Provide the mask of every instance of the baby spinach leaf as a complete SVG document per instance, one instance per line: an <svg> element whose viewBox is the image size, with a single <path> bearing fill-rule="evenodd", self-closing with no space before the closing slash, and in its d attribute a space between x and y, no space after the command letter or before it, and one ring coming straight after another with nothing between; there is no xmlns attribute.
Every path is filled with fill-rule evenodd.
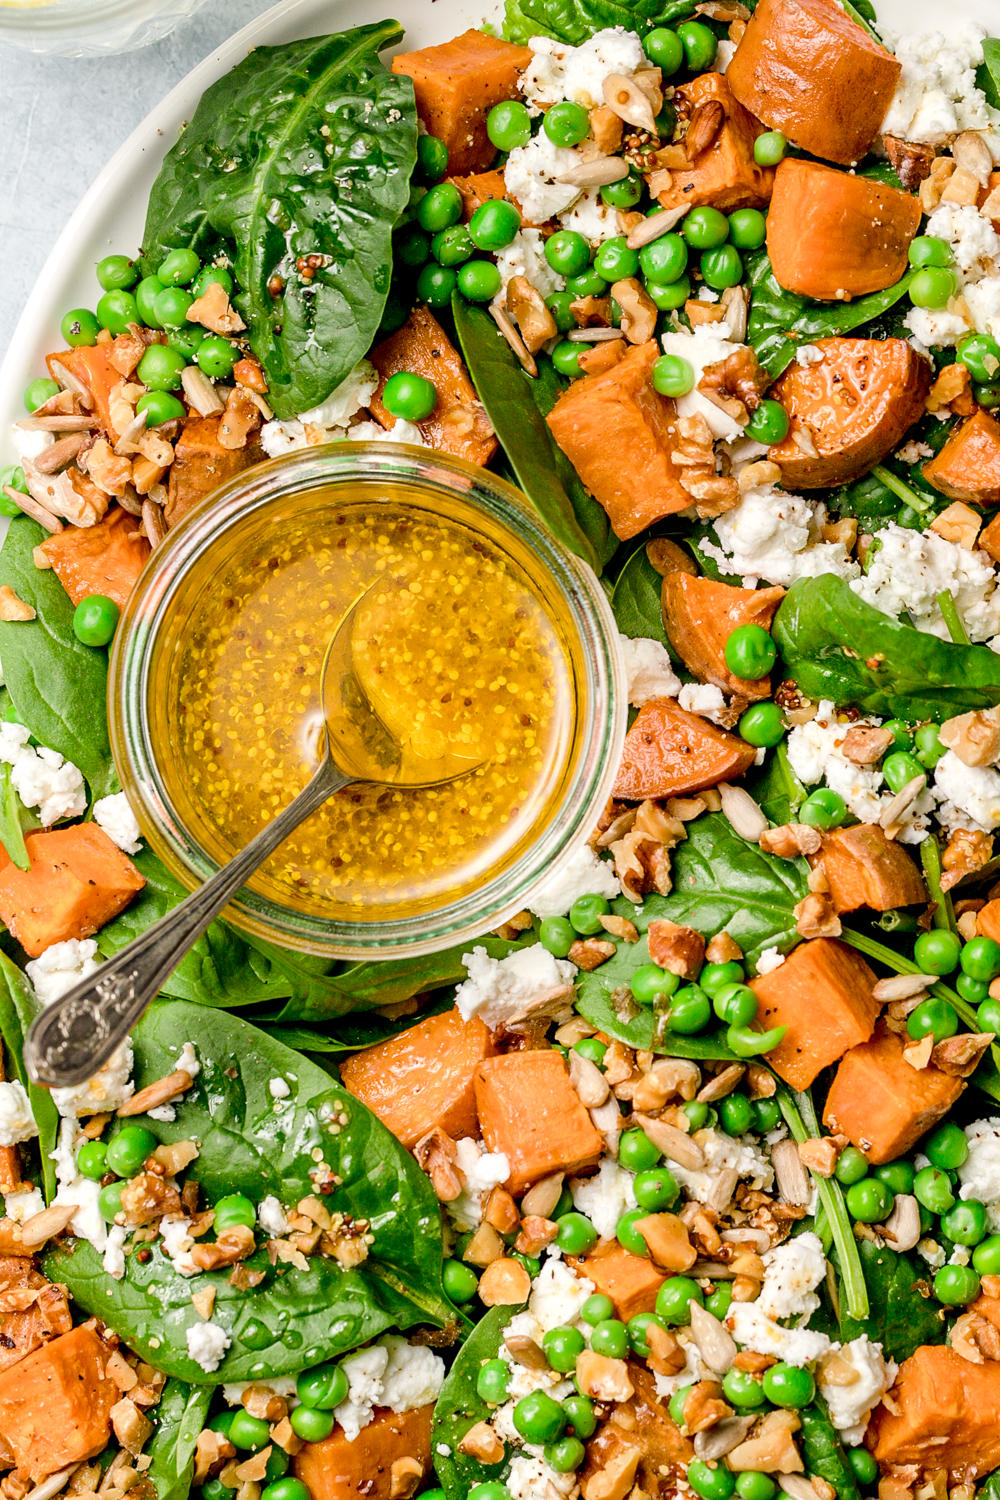
<svg viewBox="0 0 1000 1500"><path fill-rule="evenodd" d="M643 637L655 639L671 649L664 629L660 603L662 578L653 567L647 555L645 545L641 545L628 559L617 579L612 596L612 606L619 630L629 637Z"/></svg>
<svg viewBox="0 0 1000 1500"><path fill-rule="evenodd" d="M524 42L532 35L546 35L577 46L601 29L618 26L644 34L654 27L673 23L694 14L696 0L632 0L628 3L620 3L616 0L507 0L504 34L511 40Z"/></svg>
<svg viewBox="0 0 1000 1500"><path fill-rule="evenodd" d="M809 793L792 770L788 757L786 744L782 742L767 758L763 767L751 769L745 779L744 784L771 823L779 826L797 819L797 811Z"/></svg>
<svg viewBox="0 0 1000 1500"><path fill-rule="evenodd" d="M23 1040L40 1008L26 975L0 950L0 1029L6 1052L6 1059L13 1076L25 1088L39 1133L37 1143L46 1200L50 1202L56 1191L55 1169L49 1153L55 1149L59 1125L59 1117L50 1092L32 1083L23 1061Z"/></svg>
<svg viewBox="0 0 1000 1500"><path fill-rule="evenodd" d="M833 1486L839 1500L860 1500L860 1490L838 1432L830 1420L828 1409L821 1396L817 1395L812 1404L800 1411L802 1452L810 1475L817 1475Z"/></svg>
<svg viewBox="0 0 1000 1500"><path fill-rule="evenodd" d="M870 714L911 719L943 718L1000 704L1000 658L985 645L962 646L947 642L886 615L858 597L844 580L832 574L796 581L777 610L772 633L784 662L785 675L794 679L801 691L814 699L830 699L838 706L853 705Z"/></svg>
<svg viewBox="0 0 1000 1500"><path fill-rule="evenodd" d="M781 288L774 274L766 250L762 249L749 258L751 302L747 339L761 362L775 379L792 361L798 346L818 339L864 329L863 325L879 317L901 300L909 286L914 271L908 270L893 287L845 302L817 301Z"/></svg>
<svg viewBox="0 0 1000 1500"><path fill-rule="evenodd" d="M909 1357L920 1345L943 1343L946 1331L943 1308L919 1291L917 1283L927 1279L911 1256L862 1238L857 1244L870 1302L870 1316L864 1320L854 1319L842 1312L840 1337L844 1343L863 1334L881 1342L887 1356L900 1363Z"/></svg>
<svg viewBox="0 0 1000 1500"><path fill-rule="evenodd" d="M11 765L5 762L0 765L0 842L10 858L19 869L26 871L31 867L24 840L24 833L40 829L43 825L36 815L24 806L11 781Z"/></svg>
<svg viewBox="0 0 1000 1500"><path fill-rule="evenodd" d="M164 1389L159 1404L150 1415L155 1430L144 1451L151 1461L146 1476L155 1488L157 1500L185 1500L189 1493L194 1469L194 1454L198 1436L206 1422L213 1392L212 1387L189 1385L181 1380L169 1379Z"/></svg>
<svg viewBox="0 0 1000 1500"><path fill-rule="evenodd" d="M487 1312L459 1351L441 1391L434 1409L431 1438L434 1467L447 1500L466 1500L475 1484L504 1478L509 1470L510 1449L506 1449L504 1459L494 1465L485 1465L475 1458L459 1452L459 1444L472 1426L490 1417L492 1410L479 1396L475 1385L483 1361L497 1357L504 1330L521 1307L497 1306Z"/></svg>
<svg viewBox="0 0 1000 1500"><path fill-rule="evenodd" d="M993 38L987 38L982 43L984 60L976 69L976 84L983 92L989 104L996 108L1000 108L1000 40Z"/></svg>
<svg viewBox="0 0 1000 1500"><path fill-rule="evenodd" d="M78 641L73 630L74 607L54 571L35 568L32 551L48 534L34 521L24 516L10 525L0 553L0 585L6 585L37 612L35 620L18 622L0 621L0 653L6 685L17 716L40 744L56 750L81 770L95 799L120 789L111 757L106 714L107 650L88 647Z"/></svg>
<svg viewBox="0 0 1000 1500"><path fill-rule="evenodd" d="M563 477L565 459L552 438L543 414L529 389L530 378L521 369L509 345L486 312L456 295L453 299L454 320L461 351L474 385L525 496L544 524L561 543L599 572L602 563L597 549L579 523Z"/></svg>
<svg viewBox="0 0 1000 1500"><path fill-rule="evenodd" d="M262 1246L248 1264L265 1275L258 1287L243 1292L230 1283L228 1269L182 1278L157 1247L145 1266L130 1254L122 1281L111 1278L88 1242L55 1250L45 1258L50 1276L64 1283L88 1316L99 1316L146 1359L172 1376L198 1386L286 1374L342 1354L394 1326L405 1329L419 1323L451 1327L457 1318L441 1287L442 1246L440 1208L429 1182L412 1158L374 1115L307 1059L230 1014L176 1001L157 1001L133 1031L138 1089L172 1071L184 1042L194 1040L202 1067L193 1087L177 1102L175 1122L148 1122L161 1141L198 1140L201 1152L187 1175L200 1183L208 1202L238 1191L257 1202L272 1193L288 1206L314 1191L315 1149L340 1181L325 1200L331 1212L369 1221L374 1239L367 1258L355 1269L343 1270L336 1260L312 1256L305 1271L280 1263L272 1267ZM217 1371L208 1374L189 1355L185 1333L199 1322L190 1294L210 1286L216 1289L213 1317L232 1341ZM262 1350L259 1326L254 1329L253 1348L243 1339L251 1322L270 1331L274 1340ZM269 1085L276 1077L285 1080L291 1091L287 1101L272 1098Z"/></svg>
<svg viewBox="0 0 1000 1500"><path fill-rule="evenodd" d="M264 368L275 413L284 419L316 406L340 384L373 343L389 289L392 268L391 233L407 202L416 152L417 121L411 79L388 72L376 54L404 36L397 21L387 20L337 34L254 49L248 58L206 91L185 131L168 154L151 194L144 239L146 261L153 270L171 247L192 247L201 254L221 238L233 248L233 267L240 290L235 300L249 327L249 342ZM303 256L320 256L322 266L308 279L297 268Z"/></svg>

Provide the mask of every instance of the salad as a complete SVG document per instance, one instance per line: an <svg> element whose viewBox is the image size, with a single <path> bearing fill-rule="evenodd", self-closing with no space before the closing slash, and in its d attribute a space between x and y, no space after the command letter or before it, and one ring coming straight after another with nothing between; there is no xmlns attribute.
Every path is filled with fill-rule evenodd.
<svg viewBox="0 0 1000 1500"><path fill-rule="evenodd" d="M74 1495L209 1500L645 1500L694 1494L704 1500L992 1500L1000 1485L1000 865L1000 589L1000 41L959 20L930 35L885 35L869 0L508 1L505 24L407 53L394 21L257 51L207 92L156 179L141 252L123 246L98 264L95 308L68 309L45 373L33 370L2 491L10 526L0 552L0 1035L0 1491L6 1500ZM389 437L494 467L520 488L548 528L602 577L620 630L632 714L611 798L585 846L566 850L527 909L473 945L413 959L328 965L214 922L116 1055L82 1087L45 1091L26 1076L21 1044L33 1018L185 896L148 848L114 770L104 709L108 646L136 578L176 521L250 464L302 447Z"/></svg>

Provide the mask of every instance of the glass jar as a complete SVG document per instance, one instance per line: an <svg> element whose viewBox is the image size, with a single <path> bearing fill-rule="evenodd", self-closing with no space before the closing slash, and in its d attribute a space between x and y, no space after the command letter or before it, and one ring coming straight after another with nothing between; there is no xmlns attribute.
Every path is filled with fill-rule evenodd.
<svg viewBox="0 0 1000 1500"><path fill-rule="evenodd" d="M133 591L116 634L109 677L109 713L112 749L121 780L152 849L189 889L212 873L226 856L218 833L177 788L177 736L169 732L177 689L170 686L192 620L205 620L212 583L245 551L250 536L279 537L294 516L310 514L316 505L390 500L458 521L523 572L561 633L573 686L558 782L524 837L493 865L484 859L481 879L467 892L392 916L373 899L334 921L316 911L316 903L275 897L273 884L245 888L226 914L235 925L284 946L333 958L416 955L473 940L523 909L562 853L585 842L611 792L625 733L627 697L617 629L607 596L590 568L569 553L545 530L518 491L491 473L440 453L379 441L304 450L255 467L209 496L170 531Z"/></svg>
<svg viewBox="0 0 1000 1500"><path fill-rule="evenodd" d="M21 46L34 53L75 57L109 56L135 49L160 40L169 34L181 21L199 9L206 0L0 0L0 42Z"/></svg>

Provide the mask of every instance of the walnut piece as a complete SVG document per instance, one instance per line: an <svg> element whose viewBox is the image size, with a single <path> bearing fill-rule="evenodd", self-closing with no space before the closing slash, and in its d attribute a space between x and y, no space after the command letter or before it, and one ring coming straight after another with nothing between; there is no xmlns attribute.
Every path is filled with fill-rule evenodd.
<svg viewBox="0 0 1000 1500"><path fill-rule="evenodd" d="M621 327L628 342L636 345L646 343L654 335L658 313L657 307L636 277L619 280L612 285L611 294L621 308Z"/></svg>
<svg viewBox="0 0 1000 1500"><path fill-rule="evenodd" d="M820 831L809 825L789 823L775 828L766 829L760 836L759 843L762 850L783 858L794 858L800 855L810 855L819 853L822 842Z"/></svg>
<svg viewBox="0 0 1000 1500"><path fill-rule="evenodd" d="M956 543L965 550L970 551L974 550L982 524L982 518L971 507L960 501L955 501L936 517L928 529L950 542Z"/></svg>
<svg viewBox="0 0 1000 1500"><path fill-rule="evenodd" d="M828 896L814 891L795 906L796 929L803 938L836 937L842 933L842 925Z"/></svg>
<svg viewBox="0 0 1000 1500"><path fill-rule="evenodd" d="M882 138L886 153L904 189L911 192L917 190L923 181L929 177L935 150L933 146L915 142L911 142L899 137L887 134Z"/></svg>
<svg viewBox="0 0 1000 1500"><path fill-rule="evenodd" d="M892 731L884 728L861 726L852 726L847 732L840 746L842 755L854 764L860 766L872 765L881 760L894 738Z"/></svg>
<svg viewBox="0 0 1000 1500"><path fill-rule="evenodd" d="M612 957L618 949L615 943L594 938L586 938L573 943L568 954L569 961L585 971L592 971Z"/></svg>
<svg viewBox="0 0 1000 1500"><path fill-rule="evenodd" d="M966 713L947 720L939 728L939 738L966 766L990 766L1000 761L1000 707Z"/></svg>
<svg viewBox="0 0 1000 1500"><path fill-rule="evenodd" d="M533 356L550 339L556 336L557 330L555 320L540 294L524 276L517 275L510 278L506 290L506 310L515 321L526 348Z"/></svg>
<svg viewBox="0 0 1000 1500"><path fill-rule="evenodd" d="M706 946L704 936L689 926L676 924L663 919L655 920L649 924L647 935L650 960L662 968L684 980L694 980L704 964Z"/></svg>
<svg viewBox="0 0 1000 1500"><path fill-rule="evenodd" d="M413 1153L418 1163L430 1178L439 1202L451 1202L457 1199L462 1190L462 1179L456 1164L457 1156L455 1143L443 1129L436 1127L414 1145Z"/></svg>

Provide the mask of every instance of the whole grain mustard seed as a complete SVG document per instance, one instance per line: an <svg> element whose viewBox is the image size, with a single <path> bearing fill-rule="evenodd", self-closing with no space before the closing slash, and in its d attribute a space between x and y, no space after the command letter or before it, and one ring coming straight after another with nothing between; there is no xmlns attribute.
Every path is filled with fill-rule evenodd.
<svg viewBox="0 0 1000 1500"><path fill-rule="evenodd" d="M229 858L300 791L317 766L323 719L321 684L325 651L342 617L365 594L350 636L355 677L340 688L344 713L356 714L359 687L386 729L371 737L371 775L379 775L403 745L424 759L446 754L464 757L476 768L452 783L417 791L357 784L334 797L291 836L251 884L272 899L337 921L401 916L471 892L516 857L559 794L572 738L573 676L565 640L528 575L508 555L459 523L390 500L318 506L286 524L279 541L258 539L207 579L195 618L170 667L169 696L177 722L166 727L178 750L167 779Z"/></svg>

